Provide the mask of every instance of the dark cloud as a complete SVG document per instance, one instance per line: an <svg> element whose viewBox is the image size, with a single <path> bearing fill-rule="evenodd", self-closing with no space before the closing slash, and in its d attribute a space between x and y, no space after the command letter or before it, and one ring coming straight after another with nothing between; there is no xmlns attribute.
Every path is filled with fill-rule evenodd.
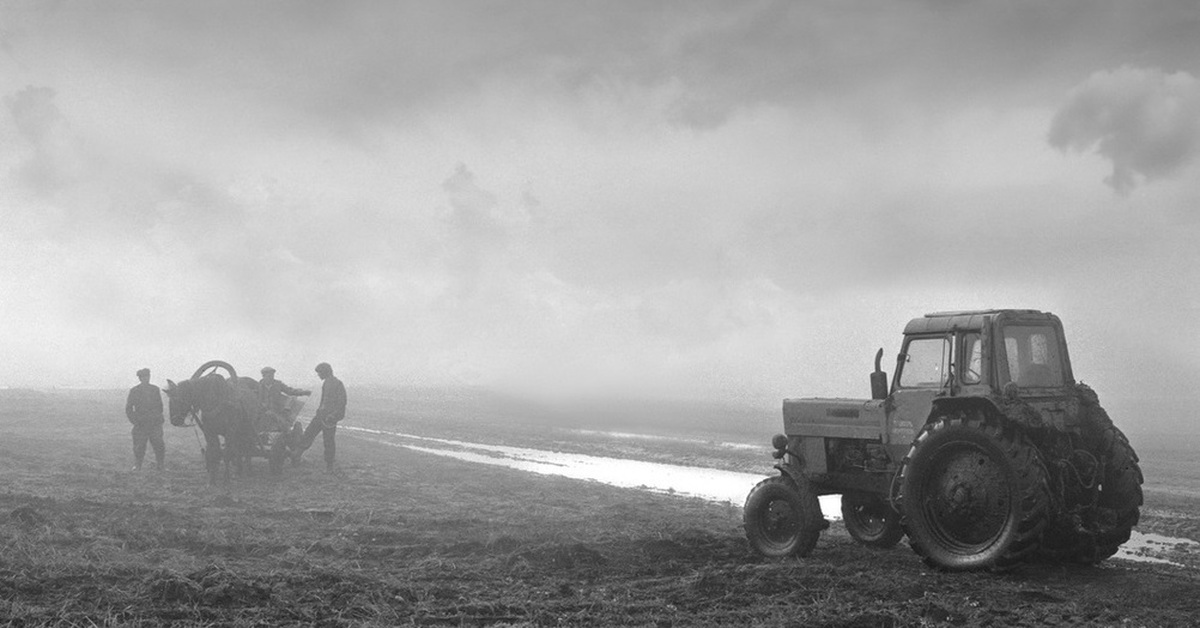
<svg viewBox="0 0 1200 628"><path fill-rule="evenodd" d="M1092 150L1112 163L1112 173L1105 181L1118 193L1127 194L1141 182L1165 178L1177 174L1195 160L1200 150L1200 81L1187 72L1167 73L1161 70L1123 66L1115 70L1095 73L1072 91L1067 102L1054 117L1048 136L1049 143L1056 148L1081 152Z"/></svg>

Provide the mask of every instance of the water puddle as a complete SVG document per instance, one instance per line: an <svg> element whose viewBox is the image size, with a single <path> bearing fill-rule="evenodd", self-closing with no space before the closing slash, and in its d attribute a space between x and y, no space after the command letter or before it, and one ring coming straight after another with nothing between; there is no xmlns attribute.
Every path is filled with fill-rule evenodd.
<svg viewBox="0 0 1200 628"><path fill-rule="evenodd" d="M427 437L411 434L345 425L341 429L355 432L358 437L375 442L470 462L500 466L535 473L602 482L609 485L698 498L741 506L752 487L770 474L764 468L764 474L752 474L705 468L495 445ZM1200 554L1200 543L1190 540L1134 531L1130 540L1121 547L1115 557L1133 561L1184 566L1163 556ZM822 512L827 519L840 520L840 495L827 495L820 498ZM616 438L647 438L643 435L605 432L581 432Z"/></svg>
<svg viewBox="0 0 1200 628"><path fill-rule="evenodd" d="M1189 555L1200 555L1200 542L1189 539L1177 538L1151 533L1141 533L1133 531L1129 540L1119 548L1115 557L1138 562L1169 564L1182 567L1186 565L1167 559L1162 556Z"/></svg>

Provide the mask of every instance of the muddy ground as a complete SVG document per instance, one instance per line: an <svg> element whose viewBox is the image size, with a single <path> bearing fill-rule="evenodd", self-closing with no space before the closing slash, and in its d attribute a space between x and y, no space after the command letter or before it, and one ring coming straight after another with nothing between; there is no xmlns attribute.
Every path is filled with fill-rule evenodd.
<svg viewBox="0 0 1200 628"><path fill-rule="evenodd" d="M256 461L257 475L213 488L207 484L193 431L167 426L168 464L164 472L133 471L122 392L0 391L0 625L172 625L722 626L1184 626L1200 621L1200 563L1191 549L1181 548L1176 565L1113 560L1097 567L1034 565L1006 573L947 574L926 568L904 544L888 552L855 545L838 522L824 535L812 556L802 560L765 560L751 554L743 537L739 507L478 465L364 441L347 432L339 435L340 469L326 474L318 445L279 478L268 475L264 459ZM369 402L359 390L360 410L348 420L415 431L441 431L480 441L500 433L528 445L563 436L540 423L520 424L505 413L411 406L403 412L387 412L388 400ZM1200 541L1200 502L1191 458L1150 457L1141 450L1147 472L1147 502L1139 530ZM740 470L748 463L739 452L724 459L703 447L649 442L605 453L668 457L690 456ZM768 450L763 446L761 470L769 471ZM1172 476L1159 482L1150 469Z"/></svg>

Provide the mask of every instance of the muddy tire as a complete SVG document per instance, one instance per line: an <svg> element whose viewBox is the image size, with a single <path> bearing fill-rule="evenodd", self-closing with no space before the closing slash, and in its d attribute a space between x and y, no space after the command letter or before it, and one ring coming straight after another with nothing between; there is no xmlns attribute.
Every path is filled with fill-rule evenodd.
<svg viewBox="0 0 1200 628"><path fill-rule="evenodd" d="M904 531L901 525L901 516L881 497L872 493L849 492L842 495L841 506L844 525L852 538L862 544L875 549L891 549L904 537Z"/></svg>
<svg viewBox="0 0 1200 628"><path fill-rule="evenodd" d="M1112 422L1088 388L1088 394L1081 395L1084 408L1082 430L1087 451L1100 463L1099 484L1095 504L1086 508L1079 508L1079 504L1067 504L1069 511L1076 514L1061 517L1045 541L1044 553L1048 558L1086 564L1098 563L1114 555L1122 544L1128 541L1133 527L1138 523L1143 499L1142 487L1143 477L1137 456L1127 438Z"/></svg>
<svg viewBox="0 0 1200 628"><path fill-rule="evenodd" d="M1039 539L1046 524L1049 499L1044 466L1035 448L1017 431L992 422L986 422L978 415L959 415L935 420L925 426L902 463L900 474L903 526L913 550L932 566L948 570L1003 569L1023 561L1038 549Z"/></svg>
<svg viewBox="0 0 1200 628"><path fill-rule="evenodd" d="M1120 546L1129 540L1132 529L1139 521L1143 496L1142 489L1143 477L1136 454L1123 433L1113 425L1103 432L1103 459L1105 471L1098 508L1097 518L1100 522L1095 551L1089 562L1098 562L1115 554Z"/></svg>
<svg viewBox="0 0 1200 628"><path fill-rule="evenodd" d="M795 483L789 477L777 476L761 481L752 489L747 498L743 513L745 531L752 549L763 556L772 557L807 556L814 548L825 522L817 495L807 482Z"/></svg>

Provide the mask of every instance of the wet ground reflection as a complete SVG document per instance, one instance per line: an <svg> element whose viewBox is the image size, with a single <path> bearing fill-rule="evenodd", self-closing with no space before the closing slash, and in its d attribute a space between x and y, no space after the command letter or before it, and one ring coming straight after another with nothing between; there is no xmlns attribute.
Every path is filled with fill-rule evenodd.
<svg viewBox="0 0 1200 628"><path fill-rule="evenodd" d="M501 466L537 473L597 481L619 487L634 488L701 498L741 506L750 489L768 474L752 474L704 468L664 464L625 459L548 451L425 437L403 433L348 426L344 428L382 443L467 461ZM822 509L829 518L840 518L840 502L838 496L826 496L822 501Z"/></svg>

